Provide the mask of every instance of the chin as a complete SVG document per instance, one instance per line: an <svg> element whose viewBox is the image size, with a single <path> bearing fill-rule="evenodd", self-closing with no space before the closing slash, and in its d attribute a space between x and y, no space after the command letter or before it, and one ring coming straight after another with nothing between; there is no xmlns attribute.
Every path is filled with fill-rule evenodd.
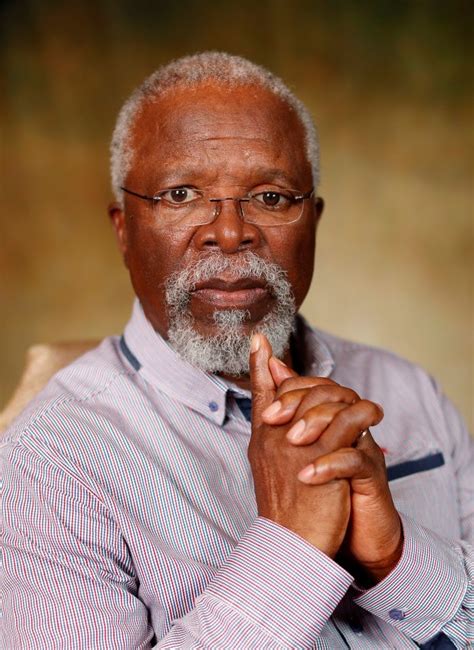
<svg viewBox="0 0 474 650"><path fill-rule="evenodd" d="M190 313L182 313L172 321L168 333L169 341L179 355L193 365L209 373L220 373L236 376L249 374L250 337L253 332L262 332L267 338L276 356L283 357L289 346L290 337L294 327L294 312L280 313L272 310L263 320L256 323L251 321L248 309L214 311L213 322L200 327Z"/></svg>
<svg viewBox="0 0 474 650"><path fill-rule="evenodd" d="M231 310L216 310L208 320L202 321L195 319L193 322L193 328L198 334L205 338L219 337L223 336L230 330L235 334L250 337L259 327L264 319L253 319L249 311L242 309L233 309Z"/></svg>

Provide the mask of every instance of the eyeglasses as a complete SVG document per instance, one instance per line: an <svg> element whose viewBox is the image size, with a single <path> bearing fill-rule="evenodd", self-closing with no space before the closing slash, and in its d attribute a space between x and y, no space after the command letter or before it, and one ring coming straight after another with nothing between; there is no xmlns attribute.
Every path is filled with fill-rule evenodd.
<svg viewBox="0 0 474 650"><path fill-rule="evenodd" d="M150 202L157 216L164 225L171 225L184 228L198 226L210 223L219 215L222 201L238 201L241 218L246 222L255 224L262 227L271 226L282 226L295 222L302 216L304 208L304 201L310 198L314 192L314 188L304 194L295 190L285 189L261 190L249 193L243 197L211 198L207 192L189 187L183 186L161 190L153 196L143 195L123 187L120 189L131 195Z"/></svg>

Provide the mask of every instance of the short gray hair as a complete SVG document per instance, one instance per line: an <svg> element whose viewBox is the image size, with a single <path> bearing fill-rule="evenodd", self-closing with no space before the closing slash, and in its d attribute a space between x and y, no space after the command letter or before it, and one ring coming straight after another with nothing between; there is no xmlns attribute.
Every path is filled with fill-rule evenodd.
<svg viewBox="0 0 474 650"><path fill-rule="evenodd" d="M215 81L230 88L240 86L253 84L267 90L284 100L290 108L294 110L304 129L307 160L312 167L313 184L316 189L319 182L319 147L317 131L308 109L290 90L281 79L262 67L244 58L223 52L213 52L209 51L177 59L159 68L153 73L138 87L133 92L123 105L118 115L111 142L111 178L112 188L117 201L122 204L123 194L121 189L132 164L133 152L130 145L131 131L135 120L143 104L160 96L170 89L183 85L196 86L203 82Z"/></svg>

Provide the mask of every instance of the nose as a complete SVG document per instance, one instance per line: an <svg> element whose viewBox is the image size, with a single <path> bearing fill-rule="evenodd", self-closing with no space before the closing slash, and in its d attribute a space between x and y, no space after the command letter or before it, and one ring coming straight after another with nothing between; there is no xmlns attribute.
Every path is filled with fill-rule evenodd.
<svg viewBox="0 0 474 650"><path fill-rule="evenodd" d="M230 254L258 247L261 242L261 234L257 226L244 221L239 200L225 198L213 201L210 206L214 211L214 218L211 223L200 226L195 236L195 243L200 250L205 250L218 248L224 253Z"/></svg>

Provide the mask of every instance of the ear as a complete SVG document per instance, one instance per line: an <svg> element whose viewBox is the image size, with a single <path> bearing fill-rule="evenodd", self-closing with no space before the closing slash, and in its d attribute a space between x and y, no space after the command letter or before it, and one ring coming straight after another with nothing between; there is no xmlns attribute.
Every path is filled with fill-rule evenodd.
<svg viewBox="0 0 474 650"><path fill-rule="evenodd" d="M113 225L120 252L121 252L125 264L128 268L127 258L128 254L128 236L125 213L123 207L118 202L114 202L109 205L108 210L109 217Z"/></svg>
<svg viewBox="0 0 474 650"><path fill-rule="evenodd" d="M316 217L318 221L321 217L325 206L324 200L322 197L318 196L315 200L315 209Z"/></svg>

